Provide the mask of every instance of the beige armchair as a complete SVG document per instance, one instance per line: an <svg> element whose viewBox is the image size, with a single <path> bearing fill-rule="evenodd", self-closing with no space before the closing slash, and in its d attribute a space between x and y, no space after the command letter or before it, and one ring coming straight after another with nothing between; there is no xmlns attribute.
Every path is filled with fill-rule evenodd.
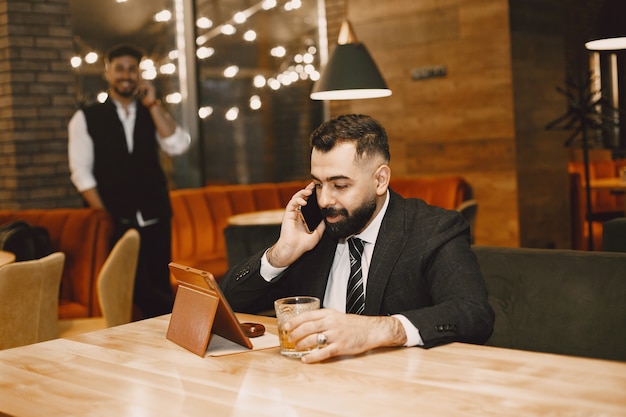
<svg viewBox="0 0 626 417"><path fill-rule="evenodd" d="M128 323L131 321L132 313L135 276L138 258L140 242L139 233L134 229L130 229L120 238L111 251L98 275L97 282L98 299L103 316L86 318L59 320L60 336L67 337Z"/></svg>
<svg viewBox="0 0 626 417"><path fill-rule="evenodd" d="M57 252L37 260L24 261L11 263L0 267L0 350L49 340L58 337L58 304L59 290L65 258L64 253Z"/></svg>

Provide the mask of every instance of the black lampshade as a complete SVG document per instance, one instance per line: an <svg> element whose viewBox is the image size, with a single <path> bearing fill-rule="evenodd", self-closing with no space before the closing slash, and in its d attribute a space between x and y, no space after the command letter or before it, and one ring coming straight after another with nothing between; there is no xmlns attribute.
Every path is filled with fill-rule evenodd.
<svg viewBox="0 0 626 417"><path fill-rule="evenodd" d="M342 25L338 43L323 71L321 77L314 85L309 98L316 100L342 100L376 98L389 96L393 93L387 86L379 71L377 66L371 57L365 45L357 41L349 22L345 21Z"/></svg>

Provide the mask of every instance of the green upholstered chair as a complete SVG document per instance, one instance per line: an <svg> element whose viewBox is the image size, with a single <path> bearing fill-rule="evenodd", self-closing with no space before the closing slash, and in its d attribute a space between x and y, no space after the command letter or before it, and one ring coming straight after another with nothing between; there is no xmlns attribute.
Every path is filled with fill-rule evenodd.
<svg viewBox="0 0 626 417"><path fill-rule="evenodd" d="M224 230L224 235L229 268L253 255L261 250L266 249L277 241L280 233L280 225L229 225Z"/></svg>
<svg viewBox="0 0 626 417"><path fill-rule="evenodd" d="M609 220L603 224L603 250L611 252L626 252L626 217Z"/></svg>
<svg viewBox="0 0 626 417"><path fill-rule="evenodd" d="M475 225L478 207L478 202L474 199L470 199L461 203L456 209L458 211L463 215L470 225L470 234L471 242L474 243L475 239Z"/></svg>

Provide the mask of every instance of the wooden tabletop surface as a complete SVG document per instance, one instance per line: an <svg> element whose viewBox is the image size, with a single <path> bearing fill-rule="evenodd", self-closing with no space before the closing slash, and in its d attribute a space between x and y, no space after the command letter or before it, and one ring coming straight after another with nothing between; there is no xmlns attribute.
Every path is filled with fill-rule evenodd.
<svg viewBox="0 0 626 417"><path fill-rule="evenodd" d="M591 180L589 184L591 189L606 189L616 191L626 191L626 181L616 177L614 178L599 178Z"/></svg>
<svg viewBox="0 0 626 417"><path fill-rule="evenodd" d="M0 250L0 266L2 266L11 263L15 261L15 256L16 255L11 252Z"/></svg>
<svg viewBox="0 0 626 417"><path fill-rule="evenodd" d="M229 225L245 226L256 225L279 225L282 223L282 219L285 209L281 208L282 209L265 210L238 214L231 216L227 219Z"/></svg>
<svg viewBox="0 0 626 417"><path fill-rule="evenodd" d="M163 316L67 339L59 339L0 352L0 413L19 416L303 416L446 416L495 416L500 417L523 416L626 416L626 363L538 353L456 343L430 349L412 348L379 349L363 355L339 358L311 366L281 356L277 347L218 357L200 357L165 339L170 316ZM270 318L240 315L240 320L263 322L270 331L275 331L275 322Z"/></svg>

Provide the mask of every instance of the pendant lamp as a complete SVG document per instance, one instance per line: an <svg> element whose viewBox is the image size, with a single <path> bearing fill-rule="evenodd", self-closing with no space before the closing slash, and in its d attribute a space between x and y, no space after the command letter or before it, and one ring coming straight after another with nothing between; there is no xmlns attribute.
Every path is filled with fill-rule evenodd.
<svg viewBox="0 0 626 417"><path fill-rule="evenodd" d="M596 51L617 51L626 49L626 24L623 17L626 16L626 2L623 0L607 0L600 11L596 23L592 29L591 39L585 43L585 47L589 50Z"/></svg>
<svg viewBox="0 0 626 417"><path fill-rule="evenodd" d="M341 26L337 44L321 75L320 79L314 84L310 97L314 100L344 100L377 98L390 96L392 92L387 86L365 45L357 41L354 31L348 20L344 20Z"/></svg>

